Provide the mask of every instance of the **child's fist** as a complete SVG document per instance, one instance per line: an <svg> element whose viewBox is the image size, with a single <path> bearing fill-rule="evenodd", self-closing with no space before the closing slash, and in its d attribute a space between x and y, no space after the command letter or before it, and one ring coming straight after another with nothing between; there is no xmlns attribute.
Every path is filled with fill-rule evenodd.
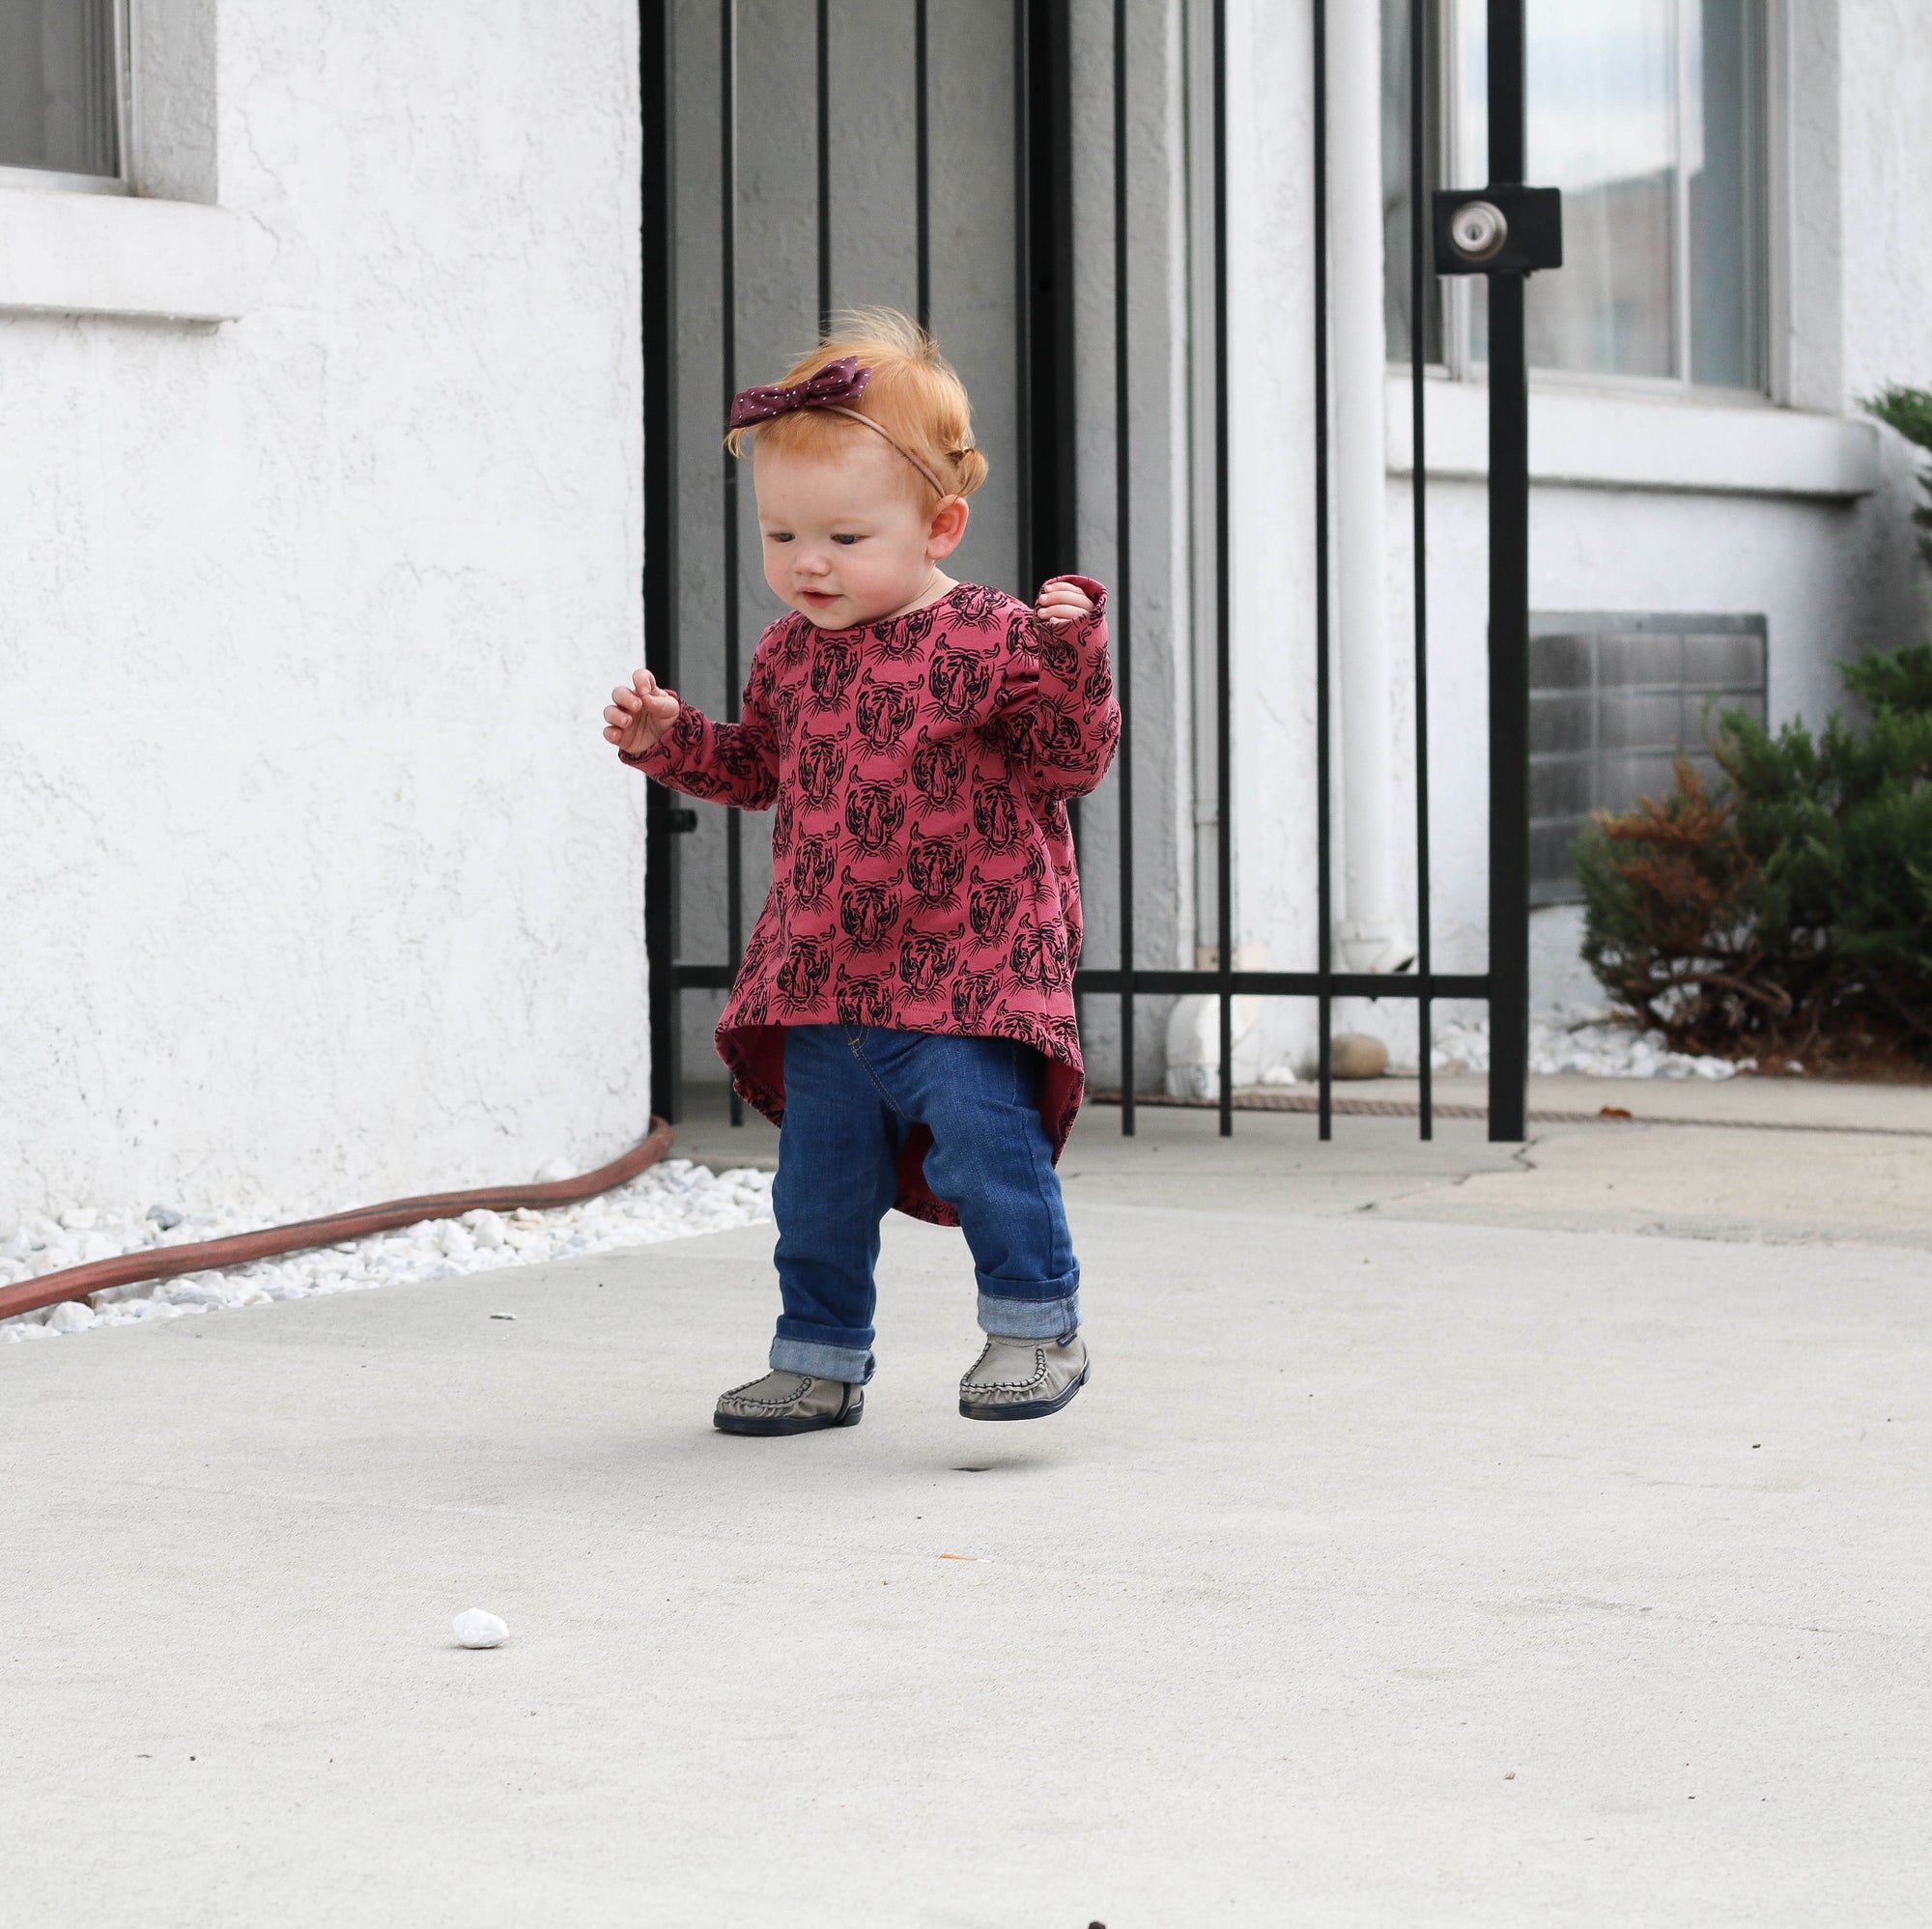
<svg viewBox="0 0 1932 1929"><path fill-rule="evenodd" d="M648 669L637 669L631 686L613 689L611 703L605 708L605 739L629 755L637 756L653 748L676 720L680 706L676 694L660 688Z"/></svg>
<svg viewBox="0 0 1932 1929"><path fill-rule="evenodd" d="M1091 612L1095 607L1092 599L1074 583L1065 579L1051 579L1043 585L1037 600L1036 612L1040 621L1057 626Z"/></svg>

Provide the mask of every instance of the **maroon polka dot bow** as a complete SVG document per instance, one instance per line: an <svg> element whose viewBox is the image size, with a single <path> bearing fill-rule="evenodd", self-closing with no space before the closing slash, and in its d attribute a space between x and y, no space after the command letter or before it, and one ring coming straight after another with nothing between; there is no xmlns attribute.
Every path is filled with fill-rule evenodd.
<svg viewBox="0 0 1932 1929"><path fill-rule="evenodd" d="M785 386L772 385L748 387L733 398L728 426L734 430L755 424L795 410L823 407L838 408L858 398L866 390L872 369L860 366L856 355L831 362L801 383Z"/></svg>

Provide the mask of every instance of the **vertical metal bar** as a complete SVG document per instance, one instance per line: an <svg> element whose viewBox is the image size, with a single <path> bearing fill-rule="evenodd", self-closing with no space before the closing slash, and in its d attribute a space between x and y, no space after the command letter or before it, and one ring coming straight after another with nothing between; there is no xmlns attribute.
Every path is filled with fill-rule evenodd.
<svg viewBox="0 0 1932 1929"><path fill-rule="evenodd" d="M1316 651L1318 890L1318 1017L1319 1137L1325 1142L1332 1137L1332 950L1333 941L1331 798L1330 581L1327 147L1326 0L1313 0L1313 24L1314 337Z"/></svg>
<svg viewBox="0 0 1932 1929"><path fill-rule="evenodd" d="M1020 350L1028 365L1022 424L1028 490L1022 593L1031 599L1044 575L1076 567L1076 451L1074 392L1071 11L1054 0L1023 0L1025 51L1022 94L1026 250L1022 268L1028 284Z"/></svg>
<svg viewBox="0 0 1932 1929"><path fill-rule="evenodd" d="M1214 446L1216 628L1215 636L1217 794L1217 915L1219 1134L1233 1136L1233 974L1234 964L1231 681L1232 671L1228 317L1227 312L1227 194L1226 0L1214 0L1212 18L1212 91Z"/></svg>
<svg viewBox="0 0 1932 1929"><path fill-rule="evenodd" d="M815 43L815 108L816 281L818 325L822 334L830 331L833 296L830 167L831 146L830 104L830 0L816 0Z"/></svg>
<svg viewBox="0 0 1932 1929"><path fill-rule="evenodd" d="M1127 43L1126 0L1113 0L1113 160L1115 419L1115 522L1116 535L1113 638L1122 735L1115 764L1119 819L1120 1021L1122 1074L1122 1130L1125 1137L1136 1133L1135 1060L1133 768L1131 629L1132 586Z"/></svg>
<svg viewBox="0 0 1932 1929"><path fill-rule="evenodd" d="M1520 272L1490 274L1490 1045L1489 1139L1520 1142L1526 1134L1528 1050L1528 563L1527 390L1524 326L1525 275ZM1524 0L1489 0L1489 178L1497 185L1521 183L1524 170Z"/></svg>
<svg viewBox="0 0 1932 1929"><path fill-rule="evenodd" d="M1030 598L1038 585L1029 586L1035 562L1032 544L1034 522L1034 467L1032 358L1033 316L1032 156L1031 145L1030 0L1013 0L1013 155L1015 258L1013 278L1015 309L1016 537L1014 592Z"/></svg>
<svg viewBox="0 0 1932 1929"><path fill-rule="evenodd" d="M1024 266L1029 289L1022 352L1029 365L1021 428L1028 483L1021 593L1031 601L1044 577L1077 567L1073 218L1071 10L1058 0L1035 0L1025 7L1024 89L1027 253ZM1077 846L1082 827L1078 799L1067 810L1070 834Z"/></svg>
<svg viewBox="0 0 1932 1929"><path fill-rule="evenodd" d="M676 687L677 505L675 417L673 99L669 0L639 0L639 87L642 128L640 166L641 368L643 388L643 531L642 613L645 665L665 687ZM655 781L646 783L646 861L644 901L651 1112L672 1121L679 1110L679 996L676 985L678 845L668 827L670 794Z"/></svg>
<svg viewBox="0 0 1932 1929"><path fill-rule="evenodd" d="M725 0L721 9L721 48L720 238L722 414L727 415L736 387L737 171L737 0ZM724 455L722 514L724 683L727 720L736 721L740 705L739 624L740 620L739 463L727 450ZM743 849L741 814L728 808L725 814L728 956L734 976L743 956ZM730 1124L740 1126L744 1120L743 1103L733 1086L729 1102Z"/></svg>
<svg viewBox="0 0 1932 1929"><path fill-rule="evenodd" d="M931 326L930 180L928 15L928 0L916 0L914 24L915 86L916 258L916 317L923 329Z"/></svg>
<svg viewBox="0 0 1932 1929"><path fill-rule="evenodd" d="M1426 93L1429 0L1410 0L1409 146L1409 295L1411 348L1411 468L1414 652L1413 687L1416 834L1417 1021L1419 1086L1419 1138L1433 1139L1432 983L1428 690L1428 606L1425 371L1427 347L1424 310L1426 236L1424 143L1428 130Z"/></svg>

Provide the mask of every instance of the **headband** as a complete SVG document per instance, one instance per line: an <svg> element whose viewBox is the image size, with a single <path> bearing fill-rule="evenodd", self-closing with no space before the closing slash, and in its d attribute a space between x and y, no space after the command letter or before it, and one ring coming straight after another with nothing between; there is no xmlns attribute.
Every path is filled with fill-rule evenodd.
<svg viewBox="0 0 1932 1929"><path fill-rule="evenodd" d="M923 474L943 499L956 493L944 485L931 468L880 423L846 405L862 396L871 378L872 368L860 365L855 355L826 364L808 379L789 385L753 386L741 391L732 402L727 427L734 431L752 427L785 412L816 408L844 417L873 430Z"/></svg>

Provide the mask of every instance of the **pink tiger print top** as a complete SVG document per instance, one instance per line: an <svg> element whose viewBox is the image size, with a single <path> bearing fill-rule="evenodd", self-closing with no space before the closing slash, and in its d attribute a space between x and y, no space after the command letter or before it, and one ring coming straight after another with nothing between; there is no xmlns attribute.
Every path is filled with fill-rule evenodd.
<svg viewBox="0 0 1932 1929"><path fill-rule="evenodd" d="M716 1035L739 1093L776 1122L784 1113L783 1027L835 1022L1020 1040L1045 1055L1039 1107L1058 1158L1079 1107L1084 1078L1070 985L1081 943L1080 897L1065 801L1094 789L1107 770L1122 727L1106 645L1105 589L1087 578L1066 578L1094 600L1094 612L1055 627L1039 624L1029 606L996 589L961 583L931 607L852 630L823 630L792 611L765 631L751 663L739 723L718 723L687 704L656 747L625 761L688 795L754 810L773 807L774 880ZM900 1160L897 1207L924 1220L956 1224L957 1212L925 1185L922 1163L931 1135L916 1126Z"/></svg>

